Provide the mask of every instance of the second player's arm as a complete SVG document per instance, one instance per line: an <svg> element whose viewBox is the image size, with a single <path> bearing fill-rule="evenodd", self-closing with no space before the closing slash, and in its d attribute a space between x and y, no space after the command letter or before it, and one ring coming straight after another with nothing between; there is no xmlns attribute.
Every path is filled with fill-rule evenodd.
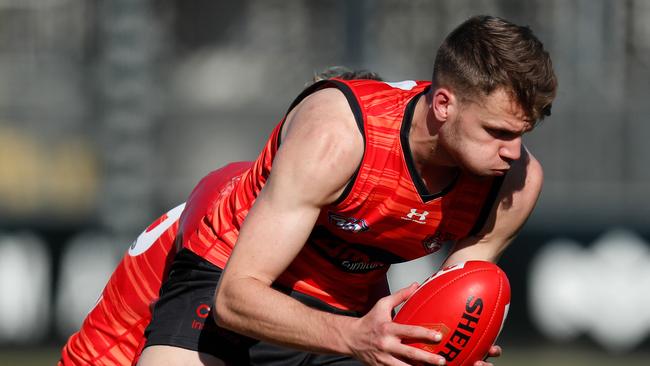
<svg viewBox="0 0 650 366"><path fill-rule="evenodd" d="M532 212L541 191L543 180L543 171L541 165L523 145L521 158L515 162L505 178L496 200L483 228L478 234L459 241L454 247L450 255L442 266L446 266L469 260L484 260L496 263L505 249L515 238Z"/></svg>
<svg viewBox="0 0 650 366"><path fill-rule="evenodd" d="M352 355L369 364L383 364L405 365L394 356L437 364L441 357L400 343L404 337L434 341L437 334L425 328L401 325L391 322L391 309L405 300L415 287L411 287L384 298L363 318L346 317L315 310L271 288L271 285L299 253L313 228L322 207L336 200L360 163L363 153L363 140L357 129L355 121L344 96L338 90L326 89L307 98L288 116L286 130L269 179L246 218L233 252L223 273L216 296L216 320L219 325L255 338L309 351Z"/></svg>

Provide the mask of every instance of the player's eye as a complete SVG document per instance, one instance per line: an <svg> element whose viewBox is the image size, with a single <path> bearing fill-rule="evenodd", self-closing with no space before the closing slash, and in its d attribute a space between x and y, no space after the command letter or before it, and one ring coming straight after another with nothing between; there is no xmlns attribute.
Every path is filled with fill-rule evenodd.
<svg viewBox="0 0 650 366"><path fill-rule="evenodd" d="M487 132L492 136L495 138L499 139L508 140L516 138L519 135L511 131L495 128L486 128Z"/></svg>
<svg viewBox="0 0 650 366"><path fill-rule="evenodd" d="M486 128L486 131L492 136L496 138L503 138L505 135L506 131L501 130L494 128Z"/></svg>

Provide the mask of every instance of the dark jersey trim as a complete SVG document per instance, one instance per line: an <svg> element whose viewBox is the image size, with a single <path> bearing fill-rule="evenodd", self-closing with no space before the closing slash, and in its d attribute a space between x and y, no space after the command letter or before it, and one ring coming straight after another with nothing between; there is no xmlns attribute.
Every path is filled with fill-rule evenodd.
<svg viewBox="0 0 650 366"><path fill-rule="evenodd" d="M282 122L283 125L287 115L305 98L309 95L319 90L330 87L336 88L342 92L347 99L364 142L364 156L365 154L365 146L366 140L363 113L354 93L349 86L342 82L334 79L320 81L313 84L308 87L301 92L292 103L286 113L285 118ZM363 162L363 157L362 160L347 184L342 193L331 205L335 206L342 202L349 194L353 187L360 169ZM276 143L276 151L280 144L282 127L280 127Z"/></svg>
<svg viewBox="0 0 650 366"><path fill-rule="evenodd" d="M507 174L506 175L493 178L492 186L485 200L484 204L472 230L470 231L469 236L477 235L483 228L489 215L491 212L501 187L505 177Z"/></svg>
<svg viewBox="0 0 650 366"><path fill-rule="evenodd" d="M460 174L456 175L450 184L439 192L435 193L430 193L427 188L423 180L415 167L410 148L409 139L408 139L415 107L419 99L428 92L429 88L427 88L414 97L408 104L405 111L402 124L400 131L400 139L402 147L402 152L413 183L423 202L427 202L443 196L452 190L458 180Z"/></svg>
<svg viewBox="0 0 650 366"><path fill-rule="evenodd" d="M276 142L276 150L280 147L281 141L282 129L287 117L292 110L303 100L309 95L323 88L323 87L327 80L323 80L315 83L311 85L306 88L296 97L287 110L281 123L280 130Z"/></svg>
<svg viewBox="0 0 650 366"><path fill-rule="evenodd" d="M335 80L330 80L346 97L353 113L358 127L363 139L364 147L364 152L361 161L341 194L332 204L333 207L343 202L347 198L353 187L364 160L365 160L365 150L366 142L365 129L363 115L360 105L351 89L345 84Z"/></svg>

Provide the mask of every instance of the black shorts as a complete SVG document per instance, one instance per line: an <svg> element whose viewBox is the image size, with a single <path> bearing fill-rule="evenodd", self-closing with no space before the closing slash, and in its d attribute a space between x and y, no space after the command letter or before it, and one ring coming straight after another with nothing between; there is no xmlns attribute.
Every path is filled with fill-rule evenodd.
<svg viewBox="0 0 650 366"><path fill-rule="evenodd" d="M177 253L171 266L168 278L162 285L160 298L155 305L151 322L145 332L146 346L159 345L168 345L210 354L231 365L339 365L343 366L362 365L360 361L347 356L315 354L276 345L244 336L217 326L213 319L211 307L216 289L222 270L189 250L183 249ZM296 292L283 291L309 306L322 310L345 315L358 316L357 314L334 308L318 300Z"/></svg>

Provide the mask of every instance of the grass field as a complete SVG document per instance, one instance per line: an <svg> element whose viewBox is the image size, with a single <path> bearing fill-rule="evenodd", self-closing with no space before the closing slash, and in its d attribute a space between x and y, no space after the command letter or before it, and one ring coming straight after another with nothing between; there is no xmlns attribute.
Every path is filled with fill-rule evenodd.
<svg viewBox="0 0 650 366"><path fill-rule="evenodd" d="M549 347L536 348L530 347L525 348L504 346L504 355L494 365L501 366L570 366L613 365L636 366L650 366L650 352L637 352L625 355L611 355L601 352L571 348ZM54 365L58 359L59 350L55 348L47 348L23 349L0 349L0 366L39 366Z"/></svg>

